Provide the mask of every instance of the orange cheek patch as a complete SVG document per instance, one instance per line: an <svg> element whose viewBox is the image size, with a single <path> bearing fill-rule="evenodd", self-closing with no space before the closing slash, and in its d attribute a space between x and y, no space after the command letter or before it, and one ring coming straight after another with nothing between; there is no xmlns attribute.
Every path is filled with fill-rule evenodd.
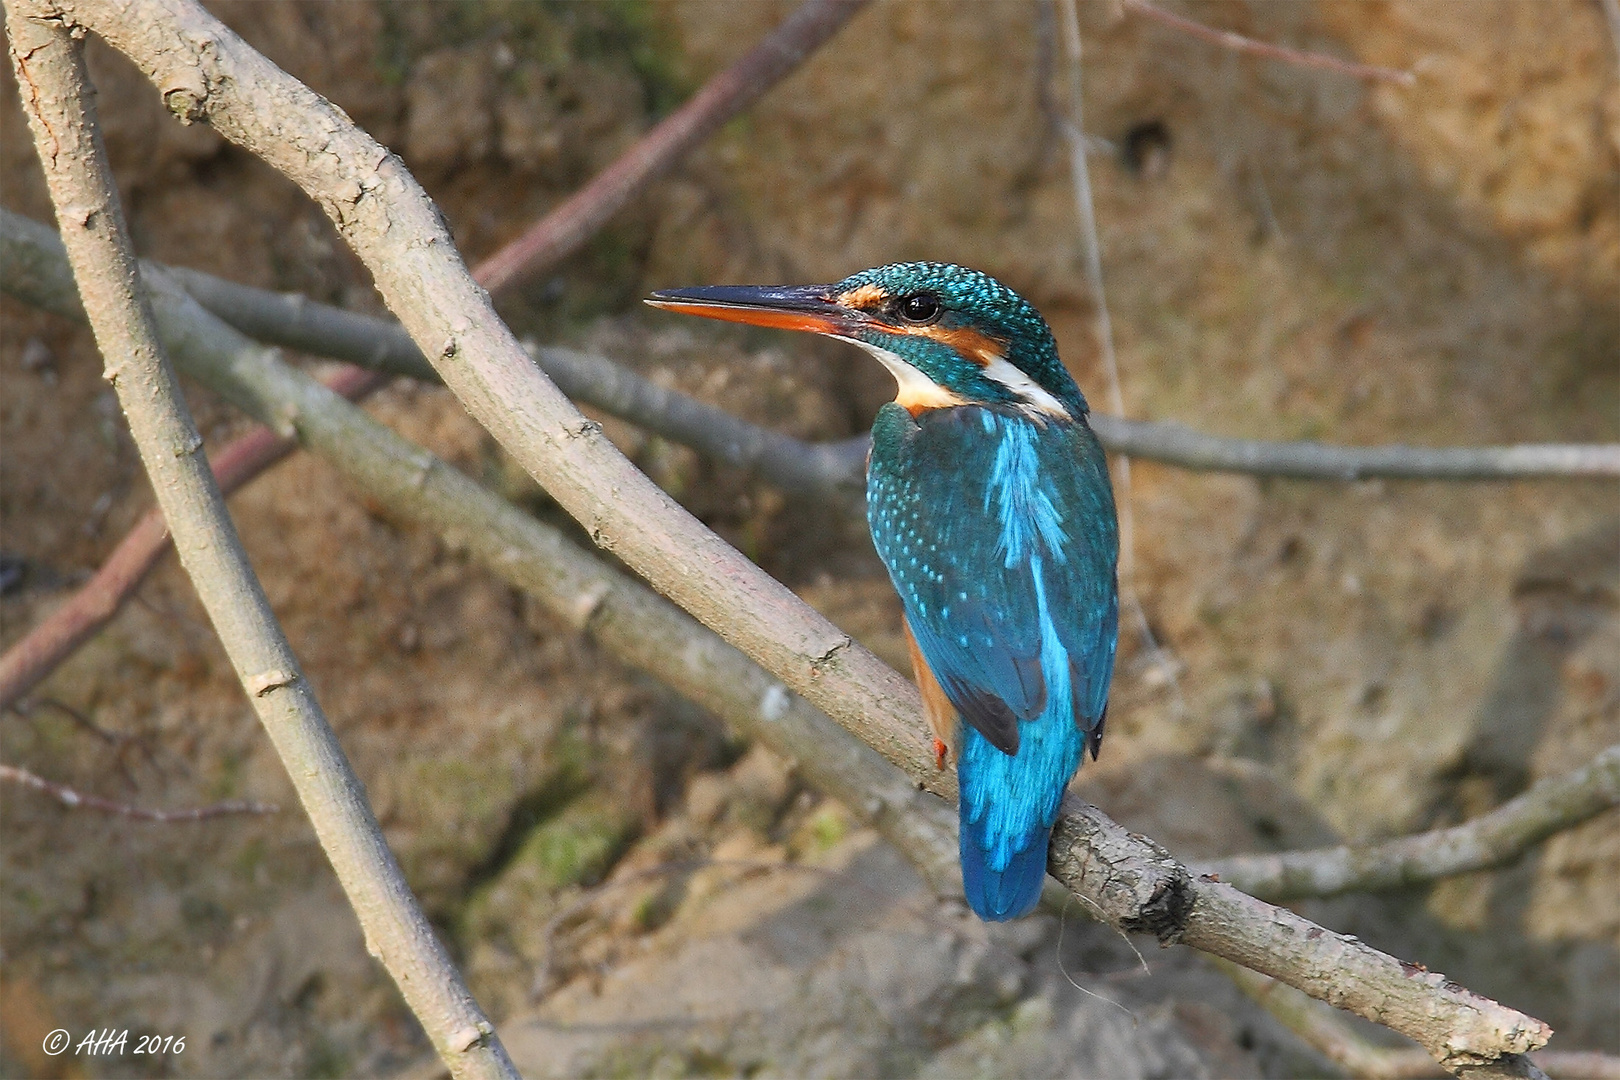
<svg viewBox="0 0 1620 1080"><path fill-rule="evenodd" d="M832 316L819 316L811 313L785 311L739 306L713 305L660 300L648 302L653 306L676 312L718 320L777 329L829 334L838 332L838 324Z"/></svg>
<svg viewBox="0 0 1620 1080"><path fill-rule="evenodd" d="M835 300L840 304L846 307L857 309L863 309L875 306L887 298L887 292L877 285L865 284L839 295Z"/></svg>
<svg viewBox="0 0 1620 1080"><path fill-rule="evenodd" d="M921 327L907 327L901 332L938 341L952 348L961 355L974 360L982 366L987 366L996 360L1004 358L1006 346L1004 342L974 329L965 327L948 328L936 325Z"/></svg>

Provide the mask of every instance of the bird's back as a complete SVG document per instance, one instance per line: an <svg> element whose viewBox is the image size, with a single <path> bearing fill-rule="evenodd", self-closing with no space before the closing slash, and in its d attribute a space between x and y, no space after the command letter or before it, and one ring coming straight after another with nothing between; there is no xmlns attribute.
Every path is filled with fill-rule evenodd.
<svg viewBox="0 0 1620 1080"><path fill-rule="evenodd" d="M1085 423L1032 417L1020 409L971 406L926 411L917 416L890 404L877 417L868 477L868 512L874 542L898 590L919 652L963 722L958 750L964 884L971 906L985 919L1011 919L1034 907L1045 873L1047 842L1062 796L1086 749L1099 743L1117 633L1117 531L1104 454Z"/></svg>

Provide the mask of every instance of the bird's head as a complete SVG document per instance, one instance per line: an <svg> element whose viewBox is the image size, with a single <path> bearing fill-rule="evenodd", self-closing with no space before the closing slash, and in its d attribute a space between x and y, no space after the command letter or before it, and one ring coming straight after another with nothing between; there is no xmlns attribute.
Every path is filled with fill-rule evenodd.
<svg viewBox="0 0 1620 1080"><path fill-rule="evenodd" d="M863 271L829 286L714 286L655 291L647 302L665 309L733 322L818 333L860 344L896 375L899 391L895 400L914 414L933 408L970 404L1011 406L1038 416L1079 419L1088 411L1085 399L1060 361L1049 326L1035 308L1011 289L983 273L952 264L911 261Z"/></svg>

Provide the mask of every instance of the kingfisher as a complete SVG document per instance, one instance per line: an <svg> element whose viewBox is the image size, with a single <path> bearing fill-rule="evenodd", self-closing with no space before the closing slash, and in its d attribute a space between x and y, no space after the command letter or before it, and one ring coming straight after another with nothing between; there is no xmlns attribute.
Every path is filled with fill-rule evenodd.
<svg viewBox="0 0 1620 1080"><path fill-rule="evenodd" d="M894 375L899 392L876 416L867 471L867 510L872 539L902 602L906 637L939 769L953 759L959 782L960 858L966 900L981 919L1000 922L1027 914L1039 901L1052 831L1065 790L1088 751L1095 759L1102 739L1117 640L1117 521L1105 453L1087 422L1088 403L1060 360L1048 323L1028 301L987 274L951 264L908 261L866 270L827 286L699 286L654 292L647 302L668 310L734 322L821 334L860 345Z"/></svg>

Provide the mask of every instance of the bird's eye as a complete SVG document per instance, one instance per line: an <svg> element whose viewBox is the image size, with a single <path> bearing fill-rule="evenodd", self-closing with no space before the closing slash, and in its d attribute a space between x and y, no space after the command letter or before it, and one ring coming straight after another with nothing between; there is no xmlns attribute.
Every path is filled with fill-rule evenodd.
<svg viewBox="0 0 1620 1080"><path fill-rule="evenodd" d="M901 317L906 322L919 325L930 323L938 319L942 311L942 304L936 295L926 292L922 292L905 296L899 301L898 310Z"/></svg>

